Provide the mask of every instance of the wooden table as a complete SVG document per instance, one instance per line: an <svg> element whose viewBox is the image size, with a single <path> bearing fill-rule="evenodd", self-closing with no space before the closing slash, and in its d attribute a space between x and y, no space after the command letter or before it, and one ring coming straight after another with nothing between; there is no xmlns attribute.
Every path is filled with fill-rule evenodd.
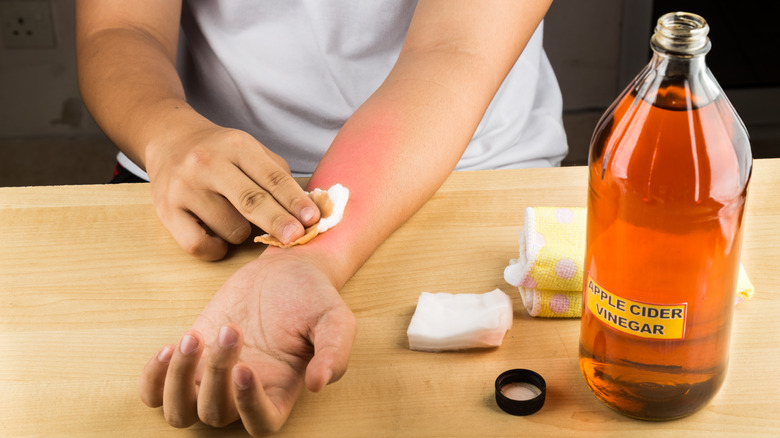
<svg viewBox="0 0 780 438"><path fill-rule="evenodd" d="M589 392L578 369L578 320L531 319L522 307L517 291L503 281L502 270L518 251L517 236L526 206L585 206L586 168L570 168L466 172L453 174L436 195L382 246L341 292L359 319L359 329L348 372L342 380L317 394L304 393L279 436L377 437L382 436L593 436L659 436L660 430L686 436L778 436L780 428L780 160L756 160L748 203L743 262L757 290L755 298L736 308L729 375L720 393L705 409L685 419L660 424L632 420L611 411ZM180 431L166 425L160 409L145 408L137 394L137 380L144 363L164 343L175 342L229 275L263 249L252 242L236 248L225 261L214 263L200 262L183 253L155 217L146 185L0 188L0 436L245 436L240 424L217 430L201 424ZM434 354L409 351L405 333L420 292L483 293L498 287L513 296L516 319L502 346L493 350ZM518 367L534 369L548 380L547 402L541 411L529 417L515 417L501 412L494 402L493 381L501 371Z"/></svg>

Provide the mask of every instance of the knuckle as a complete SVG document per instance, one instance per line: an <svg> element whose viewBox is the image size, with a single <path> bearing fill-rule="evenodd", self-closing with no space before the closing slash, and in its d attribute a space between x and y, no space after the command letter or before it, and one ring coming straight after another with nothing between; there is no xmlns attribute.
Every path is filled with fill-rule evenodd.
<svg viewBox="0 0 780 438"><path fill-rule="evenodd" d="M208 148L201 146L194 146L185 154L184 163L187 169L193 171L207 167L208 167L214 158L214 154Z"/></svg>
<svg viewBox="0 0 780 438"><path fill-rule="evenodd" d="M205 372L215 377L223 377L227 375L229 370L230 370L231 366L218 359L214 359L214 356L220 356L216 353L212 353L211 358L207 363Z"/></svg>
<svg viewBox="0 0 780 438"><path fill-rule="evenodd" d="M285 184L291 176L281 169L277 169L269 172L266 176L266 186L272 190L281 186Z"/></svg>
<svg viewBox="0 0 780 438"><path fill-rule="evenodd" d="M265 191L261 189L253 189L244 190L239 196L239 207L246 213L252 212L266 201L270 195Z"/></svg>
<svg viewBox="0 0 780 438"><path fill-rule="evenodd" d="M281 157L279 156L273 156L272 158L285 174L291 177L292 177L290 170L289 164Z"/></svg>
<svg viewBox="0 0 780 438"><path fill-rule="evenodd" d="M227 129L221 134L222 136L221 141L229 147L240 147L248 143L255 143L257 142L252 135L246 132L239 129Z"/></svg>

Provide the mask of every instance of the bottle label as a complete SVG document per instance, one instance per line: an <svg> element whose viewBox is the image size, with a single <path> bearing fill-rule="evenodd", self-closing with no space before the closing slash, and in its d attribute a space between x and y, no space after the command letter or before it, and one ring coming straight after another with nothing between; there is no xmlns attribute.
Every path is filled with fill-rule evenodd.
<svg viewBox="0 0 780 438"><path fill-rule="evenodd" d="M643 338L662 339L683 339L687 314L687 303L675 304L653 304L629 300L618 296L600 286L589 274L587 280L587 287L585 293L586 308L600 321L616 330Z"/></svg>

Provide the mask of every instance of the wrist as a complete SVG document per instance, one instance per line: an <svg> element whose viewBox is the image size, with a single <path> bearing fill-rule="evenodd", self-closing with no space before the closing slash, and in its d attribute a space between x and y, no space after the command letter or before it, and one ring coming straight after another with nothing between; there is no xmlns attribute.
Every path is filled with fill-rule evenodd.
<svg viewBox="0 0 780 438"><path fill-rule="evenodd" d="M334 288L340 290L343 286L362 265L360 261L354 260L346 254L341 254L330 245L325 239L330 232L335 230L329 230L328 232L318 235L311 242L289 248L282 248L271 246L267 247L259 257L267 260L292 259L303 262L315 267L327 277Z"/></svg>

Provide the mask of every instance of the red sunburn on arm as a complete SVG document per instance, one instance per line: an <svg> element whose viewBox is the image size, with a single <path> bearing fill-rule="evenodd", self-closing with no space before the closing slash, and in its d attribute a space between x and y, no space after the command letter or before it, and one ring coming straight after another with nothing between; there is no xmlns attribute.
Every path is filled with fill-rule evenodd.
<svg viewBox="0 0 780 438"><path fill-rule="evenodd" d="M310 180L306 190L317 188L326 189L339 182L351 192L342 221L335 227L319 235L304 245L287 249L292 253L311 256L321 263L327 263L326 271L337 288L341 287L362 265L379 245L432 195L449 173L461 151L447 152L453 163L445 167L425 165L431 158L428 152L413 157L412 142L400 138L405 130L400 127L403 117L393 117L384 105L382 115L372 116L368 114L371 110L361 112L361 117L353 117L337 137ZM285 250L278 248L267 248L266 251ZM441 153L435 157L442 160Z"/></svg>
<svg viewBox="0 0 780 438"><path fill-rule="evenodd" d="M476 22L467 9L448 10L444 15L437 4L421 3L416 11L399 58L386 80L343 126L309 181L308 189L326 189L339 182L351 192L340 224L303 245L287 249L290 253L309 258L327 273L336 288L341 288L391 233L410 217L436 192L460 159L495 93L545 13L550 2L544 1L521 3L508 2L503 4L507 8L489 11ZM478 4L471 4L473 9L485 12ZM275 254L280 248L267 248ZM432 32L438 26L441 32Z"/></svg>

